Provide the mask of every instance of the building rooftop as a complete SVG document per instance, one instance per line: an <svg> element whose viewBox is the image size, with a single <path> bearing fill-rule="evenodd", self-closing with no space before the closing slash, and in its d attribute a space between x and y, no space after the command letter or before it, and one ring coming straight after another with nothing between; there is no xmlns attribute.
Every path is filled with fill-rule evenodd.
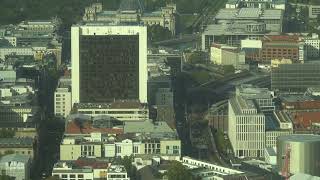
<svg viewBox="0 0 320 180"><path fill-rule="evenodd" d="M10 155L5 155L1 157L0 162L1 163L12 162L12 161L25 163L29 162L30 158L31 157L27 155L17 154L8 154Z"/></svg>
<svg viewBox="0 0 320 180"><path fill-rule="evenodd" d="M278 137L278 140L282 141L299 142L319 142L320 140L320 135L304 134L294 134L290 135L287 135Z"/></svg>
<svg viewBox="0 0 320 180"><path fill-rule="evenodd" d="M246 8L232 9L224 8L226 9L221 9L218 13L215 18L219 20L235 20L256 19L254 20L263 19L281 19L283 15L283 11L279 9L270 9L250 8Z"/></svg>
<svg viewBox="0 0 320 180"><path fill-rule="evenodd" d="M34 140L32 138L28 137L23 137L25 138L0 138L0 147L8 147L12 148L17 147L33 147Z"/></svg>
<svg viewBox="0 0 320 180"><path fill-rule="evenodd" d="M281 101L290 102L299 102L310 101L314 101L315 99L314 97L306 95L292 94L290 95L281 95L280 97Z"/></svg>
<svg viewBox="0 0 320 180"><path fill-rule="evenodd" d="M80 119L74 119L70 121L66 122L65 133L66 134L89 134L93 132L99 132L109 134L121 134L123 133L123 129L121 128L112 126L116 124L116 122L110 122L110 120L107 127L99 126L101 124L95 124L93 120L91 119L82 119L78 118ZM113 121L113 119L109 119L112 121Z"/></svg>
<svg viewBox="0 0 320 180"><path fill-rule="evenodd" d="M238 95L251 99L271 99L272 97L273 92L271 91L267 88L262 88L256 87L250 84L241 84L241 85L236 87L236 95Z"/></svg>
<svg viewBox="0 0 320 180"><path fill-rule="evenodd" d="M166 122L154 122L153 124L152 120L144 120L146 121L132 122L125 122L124 129L124 133L148 133L146 132L152 133L150 132L159 133L174 133L174 130L171 129Z"/></svg>
<svg viewBox="0 0 320 180"><path fill-rule="evenodd" d="M75 104L75 107L78 109L138 109L147 108L146 104L143 104L141 103L137 100L118 100L111 103L81 103Z"/></svg>

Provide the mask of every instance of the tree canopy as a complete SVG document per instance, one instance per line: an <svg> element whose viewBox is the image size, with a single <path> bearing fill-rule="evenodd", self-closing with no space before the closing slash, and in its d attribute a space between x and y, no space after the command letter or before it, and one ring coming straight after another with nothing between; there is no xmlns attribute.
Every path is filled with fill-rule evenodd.
<svg viewBox="0 0 320 180"><path fill-rule="evenodd" d="M190 180L192 179L192 175L191 174L180 162L176 161L172 161L167 172L167 174L168 180Z"/></svg>

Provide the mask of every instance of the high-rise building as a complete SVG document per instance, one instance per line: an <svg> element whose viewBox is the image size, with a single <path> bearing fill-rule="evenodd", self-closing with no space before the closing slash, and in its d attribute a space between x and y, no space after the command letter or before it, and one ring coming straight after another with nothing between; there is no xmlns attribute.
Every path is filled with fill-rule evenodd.
<svg viewBox="0 0 320 180"><path fill-rule="evenodd" d="M147 103L147 28L144 26L125 26L97 24L77 25L72 27L71 33L72 45L71 43L72 75L72 104L77 103L104 103L122 99L131 100L139 100L143 103Z"/></svg>

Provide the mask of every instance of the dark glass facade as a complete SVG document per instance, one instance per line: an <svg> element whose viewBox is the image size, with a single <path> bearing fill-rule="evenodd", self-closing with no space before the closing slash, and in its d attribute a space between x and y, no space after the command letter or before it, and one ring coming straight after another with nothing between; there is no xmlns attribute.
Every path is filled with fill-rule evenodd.
<svg viewBox="0 0 320 180"><path fill-rule="evenodd" d="M280 67L274 68L272 69L271 78L271 85L272 89L276 90L280 90L296 92L302 92L306 91L307 88L312 87L320 87L320 64L282 64L278 66Z"/></svg>
<svg viewBox="0 0 320 180"><path fill-rule="evenodd" d="M110 102L121 99L139 99L139 35L113 35L103 36L99 35L89 36L80 36L80 45L79 49L80 55L79 59L80 85L80 103L103 103Z"/></svg>

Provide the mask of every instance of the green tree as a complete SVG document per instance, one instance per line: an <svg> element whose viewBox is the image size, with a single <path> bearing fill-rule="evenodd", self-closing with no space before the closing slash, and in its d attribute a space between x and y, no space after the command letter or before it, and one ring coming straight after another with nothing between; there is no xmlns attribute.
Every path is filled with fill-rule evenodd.
<svg viewBox="0 0 320 180"><path fill-rule="evenodd" d="M0 175L0 180L13 180L16 178L12 177L5 175Z"/></svg>
<svg viewBox="0 0 320 180"><path fill-rule="evenodd" d="M121 159L121 163L125 168L131 180L136 180L137 178L137 171L136 167L132 165L133 160L133 156L125 156L125 157Z"/></svg>
<svg viewBox="0 0 320 180"><path fill-rule="evenodd" d="M10 138L14 137L15 133L16 132L12 130L2 129L0 131L0 138Z"/></svg>
<svg viewBox="0 0 320 180"><path fill-rule="evenodd" d="M180 162L176 161L172 161L170 164L169 168L166 175L167 175L168 179L169 180L190 180L192 179L192 175L191 175L190 171L187 170Z"/></svg>
<svg viewBox="0 0 320 180"><path fill-rule="evenodd" d="M196 51L194 52L189 56L188 61L189 63L194 64L203 64L207 61L204 60L206 60L206 56L204 52L200 51Z"/></svg>
<svg viewBox="0 0 320 180"><path fill-rule="evenodd" d="M159 25L152 25L147 27L148 29L148 39L153 42L161 41L163 40L170 39L172 37L172 33L170 32L168 28L165 28Z"/></svg>

